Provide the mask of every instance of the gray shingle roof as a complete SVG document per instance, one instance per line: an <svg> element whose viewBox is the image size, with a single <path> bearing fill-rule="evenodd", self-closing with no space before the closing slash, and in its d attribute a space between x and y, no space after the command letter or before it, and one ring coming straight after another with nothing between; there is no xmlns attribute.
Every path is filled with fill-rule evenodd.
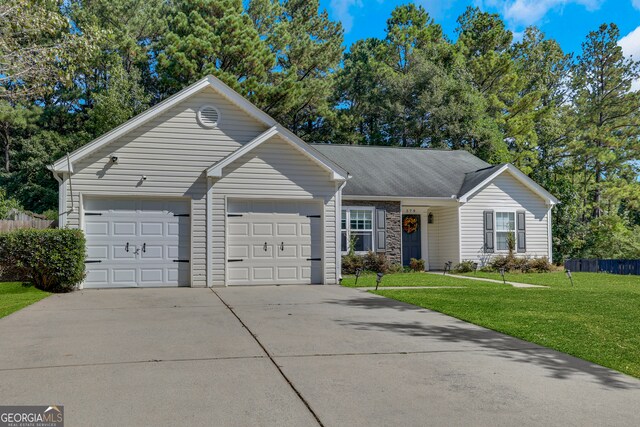
<svg viewBox="0 0 640 427"><path fill-rule="evenodd" d="M352 177L343 190L343 195L406 197L448 197L462 195L461 190L477 180L486 173L487 168L494 169L486 162L463 150L440 150L375 146L344 145L334 144L311 144L319 152L349 172Z"/></svg>
<svg viewBox="0 0 640 427"><path fill-rule="evenodd" d="M501 168L504 164L499 165L491 166L471 172L465 173L465 179L459 191L458 196L462 196L474 188L494 173Z"/></svg>

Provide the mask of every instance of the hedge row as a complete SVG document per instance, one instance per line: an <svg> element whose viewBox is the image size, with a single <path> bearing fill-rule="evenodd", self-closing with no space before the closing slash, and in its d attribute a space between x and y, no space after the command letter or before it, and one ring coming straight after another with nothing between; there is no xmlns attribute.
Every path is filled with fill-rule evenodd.
<svg viewBox="0 0 640 427"><path fill-rule="evenodd" d="M69 229L23 229L0 234L0 267L3 272L3 276L31 282L37 288L50 292L67 292L72 290L85 278L85 239L82 231Z"/></svg>

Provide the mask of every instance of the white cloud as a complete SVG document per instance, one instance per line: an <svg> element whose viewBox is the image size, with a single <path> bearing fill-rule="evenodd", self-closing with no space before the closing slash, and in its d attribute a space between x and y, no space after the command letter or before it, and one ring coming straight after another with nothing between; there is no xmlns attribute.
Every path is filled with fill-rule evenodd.
<svg viewBox="0 0 640 427"><path fill-rule="evenodd" d="M353 26L353 16L350 9L353 7L362 7L362 4L361 0L330 0L330 6L331 10L336 19L340 20L346 33L350 32Z"/></svg>
<svg viewBox="0 0 640 427"><path fill-rule="evenodd" d="M633 7L639 10L640 10L640 0L632 0L632 3Z"/></svg>
<svg viewBox="0 0 640 427"><path fill-rule="evenodd" d="M502 2L502 12L505 18L509 23L517 25L531 25L537 23L552 9L560 9L569 4L577 4L583 6L589 11L596 11L601 5L604 0L511 0ZM496 4L492 0L485 3L491 3ZM639 3L640 0L632 0Z"/></svg>
<svg viewBox="0 0 640 427"><path fill-rule="evenodd" d="M633 57L634 60L640 60L640 26L639 26L628 34L620 39L618 42L618 44L622 49L625 56L629 57ZM640 80L636 80L632 86L632 90L640 90ZM640 0L635 0L635 1L640 3Z"/></svg>

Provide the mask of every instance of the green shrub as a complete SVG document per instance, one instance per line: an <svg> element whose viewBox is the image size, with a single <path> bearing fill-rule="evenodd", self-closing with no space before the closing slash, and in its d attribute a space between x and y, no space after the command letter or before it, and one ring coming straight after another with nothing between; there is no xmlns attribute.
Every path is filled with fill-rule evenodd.
<svg viewBox="0 0 640 427"><path fill-rule="evenodd" d="M410 260L410 264L409 266L411 270L417 272L424 271L425 267L425 261L422 259L411 258Z"/></svg>
<svg viewBox="0 0 640 427"><path fill-rule="evenodd" d="M474 272L475 270L475 262L473 261L467 260L463 260L462 262L456 265L452 270L456 273L463 273Z"/></svg>
<svg viewBox="0 0 640 427"><path fill-rule="evenodd" d="M391 274L396 273L400 273L405 271L405 268L399 263L393 263L389 265L389 268L387 273Z"/></svg>
<svg viewBox="0 0 640 427"><path fill-rule="evenodd" d="M355 274L356 269L364 269L364 261L363 257L358 255L352 254L347 254L342 257L342 274Z"/></svg>
<svg viewBox="0 0 640 427"><path fill-rule="evenodd" d="M389 261L384 253L376 253L369 251L364 257L364 266L365 270L374 272L379 273L387 273L389 269Z"/></svg>
<svg viewBox="0 0 640 427"><path fill-rule="evenodd" d="M552 268L552 266L547 257L542 257L538 258L534 258L529 260L527 266L530 271L539 273L550 272Z"/></svg>
<svg viewBox="0 0 640 427"><path fill-rule="evenodd" d="M482 271L495 272L499 272L501 268L505 268L505 272L519 271L523 273L534 272L547 272L551 271L552 266L547 257L535 258L529 258L510 256L509 255L505 256L500 255L492 258L487 266L483 267Z"/></svg>
<svg viewBox="0 0 640 427"><path fill-rule="evenodd" d="M29 281L38 288L50 292L67 292L72 290L85 278L85 240L83 232L79 230L63 229L23 229L0 234L0 266L6 275L10 274L22 280Z"/></svg>

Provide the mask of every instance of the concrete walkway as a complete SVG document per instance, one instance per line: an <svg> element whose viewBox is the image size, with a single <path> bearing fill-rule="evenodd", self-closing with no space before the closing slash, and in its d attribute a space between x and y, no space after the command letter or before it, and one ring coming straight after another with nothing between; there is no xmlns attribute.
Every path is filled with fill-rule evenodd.
<svg viewBox="0 0 640 427"><path fill-rule="evenodd" d="M577 426L588 425L640 425L640 381L608 369L439 314L362 291L334 286L284 286L214 289L151 289L86 291L53 296L0 320L0 404L64 404L67 426L157 425L230 426L310 426L537 425Z"/></svg>
<svg viewBox="0 0 640 427"><path fill-rule="evenodd" d="M509 281L503 282L502 280L498 280L486 278L468 276L452 274L447 273L446 276L453 277L463 279L473 280L487 282L495 283L504 284L510 285L517 288L547 288L547 286L539 285L528 284L516 282ZM442 275L442 273L432 272L427 273L438 275Z"/></svg>

